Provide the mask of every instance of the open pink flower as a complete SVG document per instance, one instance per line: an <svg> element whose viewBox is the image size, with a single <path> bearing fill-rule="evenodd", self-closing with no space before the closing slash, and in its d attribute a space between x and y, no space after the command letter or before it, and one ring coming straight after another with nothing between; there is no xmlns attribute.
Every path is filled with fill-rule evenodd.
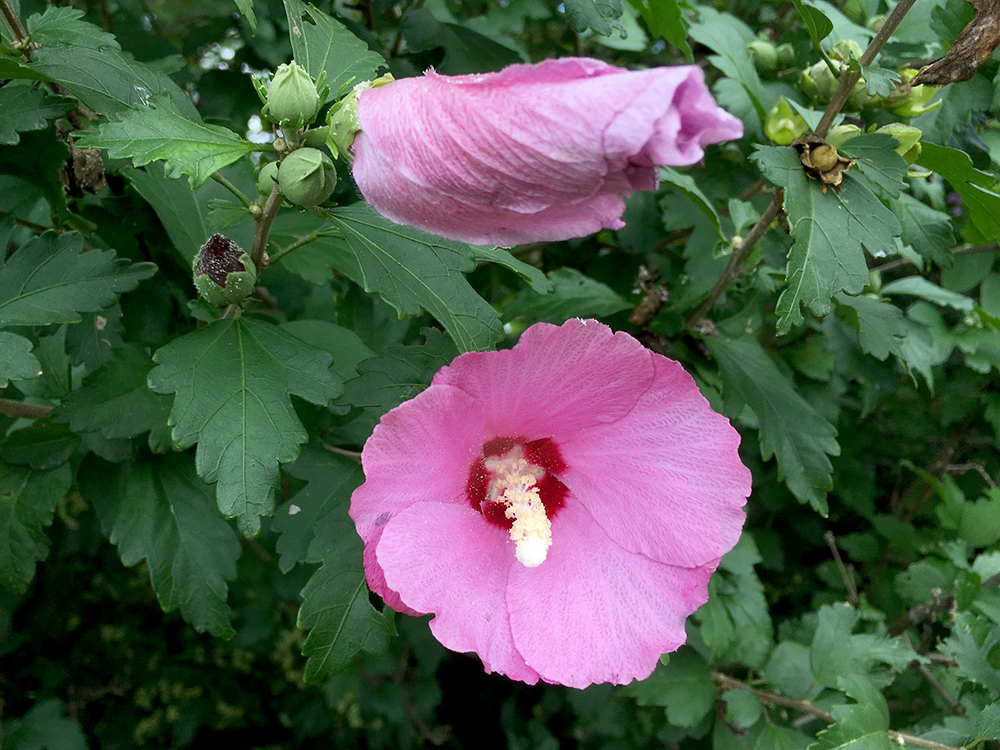
<svg viewBox="0 0 1000 750"><path fill-rule="evenodd" d="M745 518L741 508L750 490L750 474L738 458L739 435L724 418L713 412L681 365L644 348L633 338L594 321L572 320L560 326L539 323L526 330L513 350L463 354L437 374L426 391L386 414L363 449L366 482L354 492L349 511L365 544L364 561L369 584L392 608L412 614L434 613L430 628L442 645L457 651L476 651L487 669L533 684L539 679L580 688L595 682L624 683L650 675L660 655L685 643L684 619L706 601L708 580L722 555L736 544Z"/></svg>
<svg viewBox="0 0 1000 750"><path fill-rule="evenodd" d="M367 202L392 221L452 239L477 244L515 245L527 242L581 237L604 228L621 229L624 198L634 190L656 189L659 165L689 165L701 159L705 145L742 136L742 123L718 107L704 84L701 69L691 66L629 71L590 58L564 58L533 65L512 65L499 73L450 77L429 73L364 91L358 98L359 131L353 143L354 177Z"/></svg>

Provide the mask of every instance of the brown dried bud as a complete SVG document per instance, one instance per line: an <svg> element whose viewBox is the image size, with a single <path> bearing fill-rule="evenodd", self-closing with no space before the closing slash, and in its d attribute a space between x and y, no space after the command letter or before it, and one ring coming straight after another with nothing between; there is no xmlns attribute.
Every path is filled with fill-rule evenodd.
<svg viewBox="0 0 1000 750"><path fill-rule="evenodd" d="M234 241L220 234L213 234L211 238L203 245L195 259L193 267L194 282L201 296L209 302L218 305L232 304L243 300L253 291L256 281L256 270L249 255Z"/></svg>
<svg viewBox="0 0 1000 750"><path fill-rule="evenodd" d="M821 180L821 186L824 193L828 184L839 190L844 174L855 164L854 160L841 156L835 147L831 145L815 134L810 133L803 137L796 140L790 144L800 153L800 159L808 176Z"/></svg>

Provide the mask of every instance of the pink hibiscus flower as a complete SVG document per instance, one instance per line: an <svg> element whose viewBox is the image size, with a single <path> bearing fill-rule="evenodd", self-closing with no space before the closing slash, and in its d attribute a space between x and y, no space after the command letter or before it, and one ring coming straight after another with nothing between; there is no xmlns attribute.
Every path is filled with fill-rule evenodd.
<svg viewBox="0 0 1000 750"><path fill-rule="evenodd" d="M450 77L429 73L363 91L359 96L357 113L360 130L353 142L355 180L368 203L392 221L466 243L507 245L581 237L604 228L621 229L625 197L635 190L655 190L659 165L687 165L701 160L705 145L742 136L742 122L718 107L706 87L701 70L696 66L664 67L631 72L588 58L564 58L533 65L513 65L499 73Z"/></svg>
<svg viewBox="0 0 1000 750"><path fill-rule="evenodd" d="M745 517L741 509L750 490L750 473L738 459L739 436L726 419L714 412L680 364L647 350L632 337L597 322L576 319L559 326L539 323L526 330L513 350L464 354L439 371L426 391L386 414L363 449L364 483L352 495L350 512L365 545L364 560L369 585L393 608L410 614L434 613L430 626L437 640L454 651L476 651L486 668L530 684L543 680L580 688L596 682L624 683L649 676L661 655L685 643L684 620L707 600L707 583L720 558L737 543Z"/></svg>

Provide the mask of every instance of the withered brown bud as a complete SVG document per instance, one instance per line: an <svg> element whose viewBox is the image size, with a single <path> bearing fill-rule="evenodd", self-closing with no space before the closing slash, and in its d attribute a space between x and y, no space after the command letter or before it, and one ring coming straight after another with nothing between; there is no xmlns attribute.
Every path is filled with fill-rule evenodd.
<svg viewBox="0 0 1000 750"><path fill-rule="evenodd" d="M209 302L216 305L232 304L243 300L253 291L256 281L256 270L250 256L234 241L220 234L214 234L201 248L193 263L194 282L201 296Z"/></svg>
<svg viewBox="0 0 1000 750"><path fill-rule="evenodd" d="M810 133L792 142L792 146L799 152L800 159L808 176L820 180L822 189L825 194L827 185L831 185L838 191L843 179L843 175L855 164L854 159L849 159L840 155L836 148L825 141L817 135Z"/></svg>

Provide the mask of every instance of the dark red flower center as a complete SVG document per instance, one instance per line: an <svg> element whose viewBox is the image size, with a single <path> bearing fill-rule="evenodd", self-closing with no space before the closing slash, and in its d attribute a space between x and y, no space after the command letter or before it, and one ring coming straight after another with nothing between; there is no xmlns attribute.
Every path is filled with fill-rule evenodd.
<svg viewBox="0 0 1000 750"><path fill-rule="evenodd" d="M526 462L528 471L534 476L534 484L547 517L550 522L563 506L568 489L555 475L566 468L558 447L550 437L527 442L521 437L496 438L484 445L481 454L471 467L467 487L467 495L473 508L481 513L490 522L509 531L512 527L515 519L508 511L509 504L496 497L498 484L502 482L509 464L520 457Z"/></svg>

